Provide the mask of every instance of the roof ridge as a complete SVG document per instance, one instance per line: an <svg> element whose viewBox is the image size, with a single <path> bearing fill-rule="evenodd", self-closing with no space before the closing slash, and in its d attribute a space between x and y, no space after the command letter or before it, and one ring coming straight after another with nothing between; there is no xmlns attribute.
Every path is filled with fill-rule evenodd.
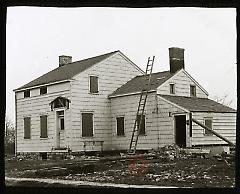
<svg viewBox="0 0 240 194"><path fill-rule="evenodd" d="M156 72L152 73L152 75L155 74L164 73L171 72L169 70L165 70L165 71ZM138 75L135 77L140 77L145 75Z"/></svg>

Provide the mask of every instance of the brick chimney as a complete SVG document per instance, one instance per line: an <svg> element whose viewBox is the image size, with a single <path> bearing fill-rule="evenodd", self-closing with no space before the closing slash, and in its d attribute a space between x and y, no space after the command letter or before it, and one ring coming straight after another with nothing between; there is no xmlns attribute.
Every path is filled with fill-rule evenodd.
<svg viewBox="0 0 240 194"><path fill-rule="evenodd" d="M72 56L61 55L60 57L59 55L59 67L67 64L72 63Z"/></svg>
<svg viewBox="0 0 240 194"><path fill-rule="evenodd" d="M170 68L170 73L174 73L181 69L184 69L184 50L183 48L171 47L170 49L169 47L169 52Z"/></svg>

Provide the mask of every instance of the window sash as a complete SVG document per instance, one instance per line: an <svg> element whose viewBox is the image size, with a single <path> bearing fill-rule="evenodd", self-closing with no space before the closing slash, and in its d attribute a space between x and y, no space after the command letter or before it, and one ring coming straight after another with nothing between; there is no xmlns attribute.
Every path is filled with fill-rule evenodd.
<svg viewBox="0 0 240 194"><path fill-rule="evenodd" d="M96 76L90 76L90 93L98 93L98 77Z"/></svg>
<svg viewBox="0 0 240 194"><path fill-rule="evenodd" d="M118 117L116 118L117 122L117 135L119 136L123 136L124 134L124 117Z"/></svg>
<svg viewBox="0 0 240 194"><path fill-rule="evenodd" d="M24 139L30 139L31 133L31 118L29 117L25 117L24 120Z"/></svg>
<svg viewBox="0 0 240 194"><path fill-rule="evenodd" d="M93 113L82 113L82 137L92 137L93 135Z"/></svg>
<svg viewBox="0 0 240 194"><path fill-rule="evenodd" d="M47 132L47 115L42 115L44 116L40 116L40 130L41 128L40 137L43 138L47 138L48 137Z"/></svg>

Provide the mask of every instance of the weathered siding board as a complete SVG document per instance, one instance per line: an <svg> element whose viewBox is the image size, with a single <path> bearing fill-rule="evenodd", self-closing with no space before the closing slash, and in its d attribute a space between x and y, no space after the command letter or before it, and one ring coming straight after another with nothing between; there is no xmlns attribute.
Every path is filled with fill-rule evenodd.
<svg viewBox="0 0 240 194"><path fill-rule="evenodd" d="M191 84L195 85L195 84L182 70L180 73L174 76L168 80L160 86L159 86L157 90L158 94L169 95L170 95L170 93L169 84L171 83L175 84L175 94L173 95L180 96L185 96L190 97L190 86ZM202 98L207 98L207 96L196 84L196 93L197 97Z"/></svg>
<svg viewBox="0 0 240 194"><path fill-rule="evenodd" d="M38 95L27 98L19 98L24 96L18 95L19 97L17 101L17 116L16 114L17 122L17 152L42 152L51 151L51 147L55 147L56 136L55 117L55 111L51 111L50 108L49 103L53 100L59 96L63 96L69 98L69 87L69 83L60 83L62 84L53 85L49 86L48 94L40 95L39 94L39 89L33 89L35 94L38 94ZM47 115L47 124L48 128L47 132L48 136L47 138L40 138L40 115ZM26 115L31 117L31 139L24 139L24 130L23 119ZM69 109L65 111L65 124L66 128L64 132L66 137L65 144L69 144L69 140L68 135L70 122L69 123L70 113ZM19 93L24 93L22 92L16 92Z"/></svg>
<svg viewBox="0 0 240 194"><path fill-rule="evenodd" d="M203 123L204 123L204 118L207 117L212 117L213 119L213 130L214 130L234 143L236 142L236 113L193 113L193 118ZM210 136L204 135L204 129L197 125L198 124L193 123L193 130L192 145L197 145L218 144L226 144L226 142L225 142L214 135Z"/></svg>
<svg viewBox="0 0 240 194"><path fill-rule="evenodd" d="M98 64L95 65L76 76L71 84L71 98L72 102L71 106L72 118L72 143L71 147L73 151L80 151L84 150L83 141L104 141L103 146L103 150L110 150L112 145L112 136L111 132L112 127L111 122L111 105L108 96L110 94L125 83L134 77L141 74L141 73L137 68L133 66L119 54L116 54L111 57ZM81 132L82 132L81 127L81 113L84 112L89 112L89 111L93 113L94 127L94 133L93 137L82 137ZM89 94L89 75L98 76L98 80L99 94ZM101 146L97 142L95 146L91 145L86 146L85 150L93 149L96 150L100 150Z"/></svg>

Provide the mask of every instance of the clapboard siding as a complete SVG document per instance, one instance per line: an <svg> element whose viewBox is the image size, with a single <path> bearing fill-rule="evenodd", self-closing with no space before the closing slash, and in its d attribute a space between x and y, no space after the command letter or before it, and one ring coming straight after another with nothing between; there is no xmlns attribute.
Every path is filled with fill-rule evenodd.
<svg viewBox="0 0 240 194"><path fill-rule="evenodd" d="M15 92L19 98L17 100L17 109L16 113L17 123L17 152L44 152L51 151L51 147L55 147L56 138L55 115L55 111L51 111L49 104L50 102L59 96L64 96L62 97L70 98L69 83L59 83L59 84L48 86L48 93L43 95L39 95L39 88L32 89L34 96L27 98L23 98L23 92ZM68 134L70 131L70 111L69 109L65 111L65 124L66 128L63 133L63 138L61 135L61 141L66 141L63 143L67 146L70 140ZM48 128L47 130L48 138L40 138L40 115L47 115L47 124ZM24 139L24 117L31 117L31 139ZM64 135L66 138L64 140Z"/></svg>
<svg viewBox="0 0 240 194"><path fill-rule="evenodd" d="M138 69L118 53L86 70L73 78L74 80L71 84L71 105L72 123L71 121L72 129L72 140L71 147L73 151L84 151L83 141L104 141L103 146L103 150L108 150L112 149L112 136L111 113L111 105L108 96L110 94L125 83L134 77L141 74L140 70ZM93 137L82 137L82 122L81 113L85 112L93 112L94 128L94 133ZM89 94L89 75L98 76L98 82L99 94ZM99 145L92 146L90 145L85 148L87 150L91 149L98 150L102 147Z"/></svg>
<svg viewBox="0 0 240 194"><path fill-rule="evenodd" d="M204 119L205 117L209 117L213 118L213 130L225 137L234 143L236 142L236 113L193 113L193 118L194 118L199 121L199 122L204 123ZM194 123L193 124L193 130L192 145L197 145L218 144L226 144L226 142L225 142L214 135L209 136L205 135L204 134L204 129L202 128L198 125Z"/></svg>
<svg viewBox="0 0 240 194"><path fill-rule="evenodd" d="M178 96L185 96L190 97L190 85L196 85L196 92L197 97L202 98L207 98L207 95L203 92L201 88L197 86L185 73L184 71L181 71L168 80L160 86L159 86L157 90L158 94L170 95L170 91L169 86L170 83L175 84L175 95Z"/></svg>

